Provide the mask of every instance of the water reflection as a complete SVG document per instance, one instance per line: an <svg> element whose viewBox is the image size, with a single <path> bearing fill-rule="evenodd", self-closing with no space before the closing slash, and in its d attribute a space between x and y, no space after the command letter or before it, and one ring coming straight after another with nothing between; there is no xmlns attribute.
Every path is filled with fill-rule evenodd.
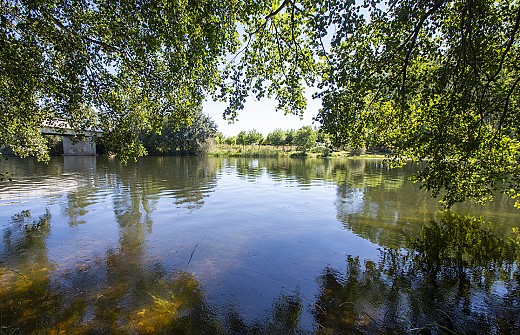
<svg viewBox="0 0 520 335"><path fill-rule="evenodd" d="M0 293L0 304L2 333L15 334L59 333L74 334L225 334L235 333L288 334L290 329L296 329L301 305L297 297L281 296L273 303L273 310L265 320L260 320L250 325L244 322L234 306L230 307L225 319L218 319L216 309L208 304L200 284L192 273L184 271L169 271L159 263L148 266L143 261L139 238L134 234L128 236L123 226L119 250L109 250L105 257L95 260L88 265L80 264L64 273L56 274L46 255L45 240L50 231L51 217L48 212L38 219L33 219L29 212L23 212L12 218L10 229L4 230L4 244L0 254L2 259L11 260L0 267L2 282Z"/></svg>
<svg viewBox="0 0 520 335"><path fill-rule="evenodd" d="M346 227L359 235L379 245L389 247L397 247L424 223L435 218L440 205L425 192L417 189L417 185L407 182L407 177L414 171L414 167L405 167L401 169L388 169L383 165L375 163L367 165L359 165L360 171L351 174L345 173L342 180L339 184L337 191L338 199L336 203L338 218Z"/></svg>
<svg viewBox="0 0 520 335"><path fill-rule="evenodd" d="M96 168L98 159L94 156L63 156L63 168L64 172L80 172L88 175L88 174L92 175L96 172Z"/></svg>
<svg viewBox="0 0 520 335"><path fill-rule="evenodd" d="M35 160L29 159L20 164L21 160L16 158L10 158L1 161L2 171L8 171L12 181L5 181L0 183L0 205L4 204L19 203L28 199L41 197L52 198L56 197L64 191L75 189L78 185L77 181L65 175L63 169L63 165L61 160L55 159L48 164L37 163ZM35 175L39 175L36 180L31 177Z"/></svg>
<svg viewBox="0 0 520 335"><path fill-rule="evenodd" d="M130 163L126 166L114 161L108 161L106 166L100 168L116 172L114 176L117 180L118 193L126 193L132 196L136 193L140 195L148 209L153 211L153 206L145 201L149 199L170 198L175 205L191 211L202 207L205 199L212 191L216 184L217 173L219 169L218 162L207 158L179 157L159 157L152 160L141 160L136 163Z"/></svg>
<svg viewBox="0 0 520 335"><path fill-rule="evenodd" d="M24 333L23 328L19 326L20 320L25 324L31 324L41 328L47 317L60 310L60 306L55 304L54 297L49 294L44 294L50 285L48 278L54 267L48 260L46 240L50 232L50 213L47 212L38 218L33 218L30 211L23 211L13 217L10 226L3 231L3 242L0 246L0 276L2 284L0 288L0 307L2 332L8 333Z"/></svg>
<svg viewBox="0 0 520 335"><path fill-rule="evenodd" d="M4 242L0 251L0 274L2 281L0 304L2 332L27 334L43 332L90 333L127 333L128 329L135 328L144 333L152 333L145 329L140 329L142 306L161 301L162 297L157 291L166 286L175 286L180 293L197 283L190 274L169 274L157 263L151 272L145 259L146 237L151 231L153 223L151 216L160 197L167 198L173 196L172 202L178 206L185 205L191 211L201 207L214 184L216 176L215 167L202 160L169 160L166 167L160 159L156 161L157 166L143 166L142 162L124 166L113 160L87 158L63 157L63 164L53 159L49 165L36 164L30 159L21 164L10 164L8 168L15 177L15 182L1 185L3 198L8 200L32 197L65 197L59 204L71 227L92 222L92 214L97 215L105 225L112 220L105 210L97 205L111 200L115 220L119 227L119 241L117 247L108 248L102 257L90 257L86 262L76 259L76 265L71 267L65 262L59 266L54 265L47 256L48 238L52 228L50 210L38 220L32 218L28 209L16 215L4 226ZM19 161L13 158L9 163Z"/></svg>
<svg viewBox="0 0 520 335"><path fill-rule="evenodd" d="M357 257L349 256L345 273L329 267L325 269L319 279L321 290L314 312L319 325L318 334L369 334L380 333L463 334L515 334L520 326L520 272L517 265L520 258L519 245L511 240L503 239L491 233L481 220L446 213L438 222L433 222L423 228L418 236L408 241L408 250L382 249L379 262L367 261L362 265Z"/></svg>
<svg viewBox="0 0 520 335"><path fill-rule="evenodd" d="M481 220L448 214L422 228L419 234L407 242L407 249L382 249L379 259L360 262L358 257L348 256L345 271L326 266L316 280L320 290L311 309L317 327L313 331L301 329L299 321L305 306L298 292L291 295L281 294L273 301L272 308L264 317L248 323L240 314L240 306L233 305L222 311L208 303L203 289L194 274L181 270L169 270L160 263L148 264L143 260L141 241L134 233L127 237L123 226L118 250L108 250L106 256L95 260L88 265L78 265L58 277L46 254L45 241L50 231L52 217L48 212L36 219L25 211L12 218L12 225L5 231L1 257L10 261L1 266L2 287L0 294L1 325L4 332L11 334L61 333L92 334L110 333L159 334L291 334L314 333L318 334L455 333L463 334L486 333L514 334L520 326L520 272L517 266L520 256L517 242L495 236Z"/></svg>
<svg viewBox="0 0 520 335"><path fill-rule="evenodd" d="M509 208L510 202L500 199L485 210L496 219L491 226L479 220L440 213L438 203L406 180L415 167L389 171L379 160L337 160L164 158L144 159L126 166L109 159L61 161L42 166L29 161L7 168L19 177L13 184L0 184L1 194L28 201L22 204L6 204L0 215L3 239L0 249L0 330L8 334L72 333L79 334L304 334L471 333L475 332L513 334L520 326L520 283L518 243L510 232L519 220ZM480 210L466 204L453 211ZM23 198L31 191L34 198Z"/></svg>
<svg viewBox="0 0 520 335"><path fill-rule="evenodd" d="M347 229L351 230L356 234L381 246L395 248L404 246L404 242L417 233L422 225L433 220L439 220L439 216L442 211L442 207L437 199L431 197L429 193L419 189L418 185L409 181L408 177L419 168L415 165L408 165L399 169L389 169L380 161L376 160L354 161L356 165L350 163L344 166L340 165L336 179L337 186L337 197L336 206L338 219ZM503 234L510 236L512 232L511 227L520 224L518 211L513 208L513 202L509 197L497 196L495 200L485 206L476 203L468 202L455 205L452 209L455 214L481 216L493 223L494 227Z"/></svg>

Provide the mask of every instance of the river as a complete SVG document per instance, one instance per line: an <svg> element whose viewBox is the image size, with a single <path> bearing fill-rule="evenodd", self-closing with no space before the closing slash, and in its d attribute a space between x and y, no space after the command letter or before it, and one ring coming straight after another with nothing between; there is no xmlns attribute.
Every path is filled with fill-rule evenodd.
<svg viewBox="0 0 520 335"><path fill-rule="evenodd" d="M390 169L379 159L260 159L184 157L148 157L123 165L117 160L101 157L56 157L47 164L11 157L0 162L0 171L6 175L0 185L0 279L0 324L3 334L383 334L392 333L415 334L520 334L520 306L519 235L512 230L520 226L520 212L509 198L499 197L485 206L473 203L458 204L449 212L443 211L439 202L408 179L419 167L410 163L402 169Z"/></svg>

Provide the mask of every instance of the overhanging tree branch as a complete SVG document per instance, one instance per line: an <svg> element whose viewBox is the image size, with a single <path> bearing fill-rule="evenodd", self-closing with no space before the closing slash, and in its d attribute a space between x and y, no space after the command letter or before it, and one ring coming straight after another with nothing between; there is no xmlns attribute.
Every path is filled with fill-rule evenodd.
<svg viewBox="0 0 520 335"><path fill-rule="evenodd" d="M427 19L439 9L445 2L445 0L441 0L434 4L435 5L423 15L416 26L413 32L409 37L403 44L403 46L410 42L405 59L401 72L402 72L402 79L401 90L403 101L405 97L405 89L407 74L407 69L410 60L411 54L416 43L419 33Z"/></svg>
<svg viewBox="0 0 520 335"><path fill-rule="evenodd" d="M42 15L43 16L50 20L59 28L70 36L73 36L80 39L83 39L89 42L99 45L105 49L110 51L113 52L121 52L121 49L118 48L112 45L108 44L104 42L87 36L83 36L79 35L72 31L69 27L65 26L62 22L49 13L45 11L40 11Z"/></svg>
<svg viewBox="0 0 520 335"><path fill-rule="evenodd" d="M275 16L283 9L289 4L290 0L284 0L284 2L275 10L266 16L265 19L268 20Z"/></svg>

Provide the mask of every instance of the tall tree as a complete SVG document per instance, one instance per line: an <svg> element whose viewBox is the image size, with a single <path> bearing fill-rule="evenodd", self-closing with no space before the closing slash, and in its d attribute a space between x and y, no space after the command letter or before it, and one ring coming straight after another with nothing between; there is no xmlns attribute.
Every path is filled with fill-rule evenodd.
<svg viewBox="0 0 520 335"><path fill-rule="evenodd" d="M238 144L237 141L237 137L235 136L231 136L229 137L225 137L224 139L224 143L229 145L233 145Z"/></svg>
<svg viewBox="0 0 520 335"><path fill-rule="evenodd" d="M297 130L295 137L294 138L294 143L297 147L297 149L303 151L304 153L308 150L312 148L316 143L317 137L317 133L309 126L305 126Z"/></svg>
<svg viewBox="0 0 520 335"><path fill-rule="evenodd" d="M247 131L246 140L246 144L250 145L257 144L262 144L262 143L264 140L264 138L262 134L256 130L254 129Z"/></svg>
<svg viewBox="0 0 520 335"><path fill-rule="evenodd" d="M278 146L276 147L281 146L285 144L285 132L281 129L278 128L268 134L266 138L266 142L271 145Z"/></svg>
<svg viewBox="0 0 520 335"><path fill-rule="evenodd" d="M241 130L243 131L240 131L236 138L236 144L244 146L247 144L247 132L245 130Z"/></svg>
<svg viewBox="0 0 520 335"><path fill-rule="evenodd" d="M284 144L287 145L293 145L295 144L294 141L296 133L296 130L292 129L288 129L290 130L286 130L285 135L285 139Z"/></svg>

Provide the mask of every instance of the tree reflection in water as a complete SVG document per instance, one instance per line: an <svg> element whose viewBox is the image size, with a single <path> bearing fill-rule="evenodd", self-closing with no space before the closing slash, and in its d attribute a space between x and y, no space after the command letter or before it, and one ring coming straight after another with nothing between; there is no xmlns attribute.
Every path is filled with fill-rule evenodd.
<svg viewBox="0 0 520 335"><path fill-rule="evenodd" d="M447 213L440 220L422 228L419 236L407 242L407 249L382 249L379 262L367 261L362 265L357 257L348 257L345 275L333 268L325 268L319 279L320 293L314 309L314 316L319 326L317 334L385 334L389 333L448 334L517 334L520 327L520 273L518 267L519 255L517 242L510 240L504 240L493 235L483 222L474 218L462 217Z"/></svg>

